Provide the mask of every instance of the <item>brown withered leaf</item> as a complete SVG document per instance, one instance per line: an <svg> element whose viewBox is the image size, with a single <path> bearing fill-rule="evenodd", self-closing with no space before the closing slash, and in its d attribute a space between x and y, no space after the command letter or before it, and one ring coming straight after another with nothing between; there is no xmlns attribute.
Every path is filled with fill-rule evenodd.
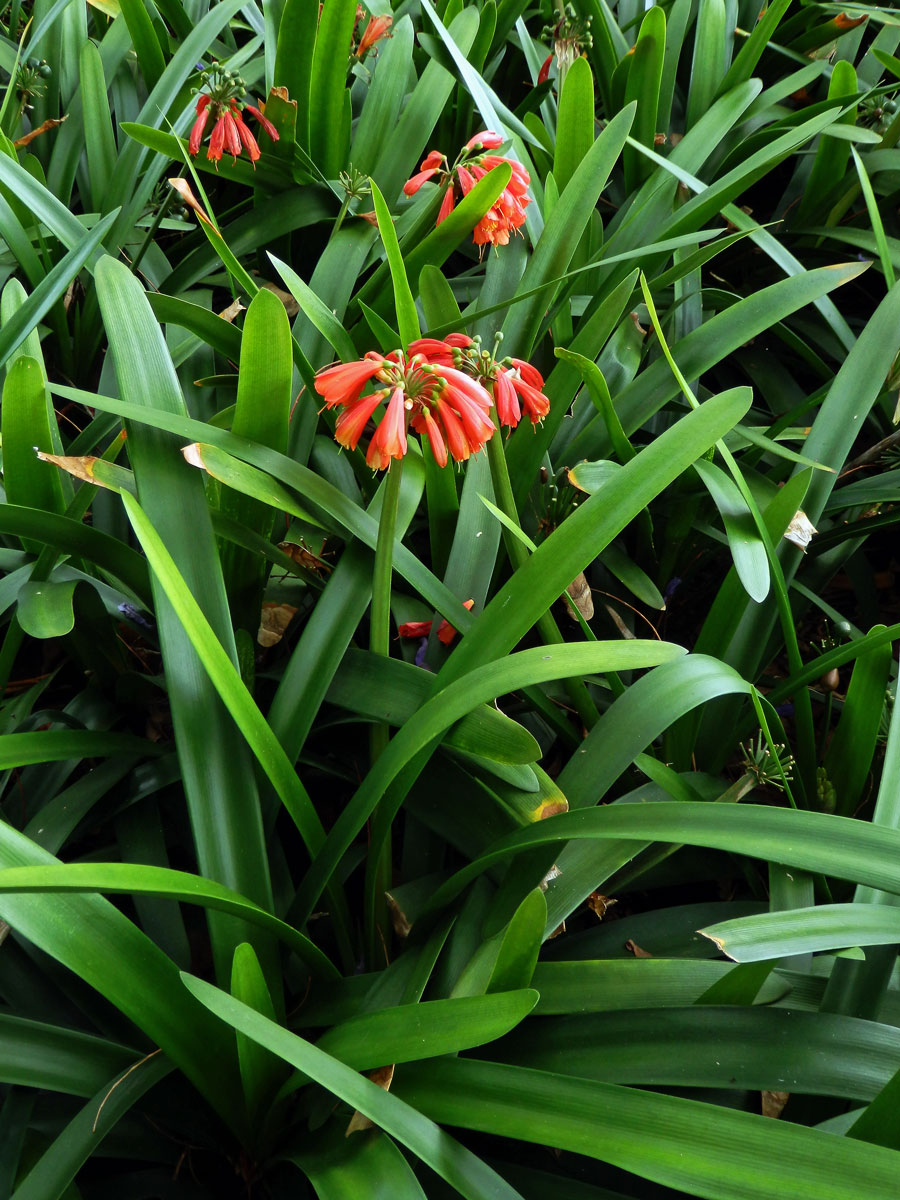
<svg viewBox="0 0 900 1200"><path fill-rule="evenodd" d="M397 936L402 939L406 939L411 931L412 926L407 916L395 899L389 892L385 892L385 897L394 930Z"/></svg>
<svg viewBox="0 0 900 1200"><path fill-rule="evenodd" d="M565 921L562 921L549 936L548 940L552 940L565 933L566 929Z"/></svg>
<svg viewBox="0 0 900 1200"><path fill-rule="evenodd" d="M46 120L40 125L28 133L17 139L13 143L16 148L20 148L24 147L41 135L63 124L69 118L67 113L62 118L56 119L51 118Z"/></svg>
<svg viewBox="0 0 900 1200"><path fill-rule="evenodd" d="M260 285L265 289L272 292L283 304L289 318L293 319L299 311L299 304L290 292L284 290L271 282L267 281Z"/></svg>
<svg viewBox="0 0 900 1200"><path fill-rule="evenodd" d="M783 536L785 540L789 541L806 553L807 548L813 536L818 532L803 510L797 511L791 520Z"/></svg>
<svg viewBox="0 0 900 1200"><path fill-rule="evenodd" d="M566 609L568 614L572 619L577 621L576 609L587 622L594 616L594 605L591 591L584 572L580 572L573 581L566 589Z"/></svg>
<svg viewBox="0 0 900 1200"><path fill-rule="evenodd" d="M385 1091L389 1091L392 1083L394 1072L394 1065L379 1068L367 1073L367 1078ZM353 1115L345 1132L345 1137L349 1137L353 1133L371 1128L375 1125L371 1120L357 1110Z"/></svg>
<svg viewBox="0 0 900 1200"><path fill-rule="evenodd" d="M790 1096L790 1092L765 1090L761 1094L761 1109L762 1115L776 1119L780 1117Z"/></svg>
<svg viewBox="0 0 900 1200"><path fill-rule="evenodd" d="M297 607L284 603L264 602L262 606L260 625L257 637L258 644L266 648L276 645L282 638L287 628L297 611Z"/></svg>
<svg viewBox="0 0 900 1200"><path fill-rule="evenodd" d="M586 899L585 903L590 910L602 921L608 909L617 903L617 899L606 897L597 891L593 891Z"/></svg>
<svg viewBox="0 0 900 1200"><path fill-rule="evenodd" d="M624 945L625 950L632 954L636 958L653 958L652 954L643 949L635 943L633 939L628 939Z"/></svg>
<svg viewBox="0 0 900 1200"><path fill-rule="evenodd" d="M223 310L218 314L221 319L231 323L239 316L241 312L245 311L245 306L241 303L240 299L236 298Z"/></svg>

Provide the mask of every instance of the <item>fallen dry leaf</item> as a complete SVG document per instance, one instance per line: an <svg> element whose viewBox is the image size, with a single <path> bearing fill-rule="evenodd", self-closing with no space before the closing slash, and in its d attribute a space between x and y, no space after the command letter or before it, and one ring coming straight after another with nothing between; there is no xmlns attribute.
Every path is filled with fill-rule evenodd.
<svg viewBox="0 0 900 1200"><path fill-rule="evenodd" d="M783 1111L790 1096L790 1092L764 1090L761 1094L761 1115L777 1119Z"/></svg>
<svg viewBox="0 0 900 1200"><path fill-rule="evenodd" d="M389 1091L394 1073L394 1065L386 1066L367 1073L367 1078L385 1091ZM353 1115L345 1132L345 1137L349 1137L353 1133L371 1128L375 1125L371 1120L357 1110Z"/></svg>
<svg viewBox="0 0 900 1200"><path fill-rule="evenodd" d="M585 903L590 910L602 921L608 909L617 903L616 899L606 897L597 891L593 891L586 899Z"/></svg>
<svg viewBox="0 0 900 1200"><path fill-rule="evenodd" d="M46 119L41 125L19 138L13 143L16 148L21 148L30 144L34 139L64 123L68 118L68 113L61 118L57 119Z"/></svg>
<svg viewBox="0 0 900 1200"><path fill-rule="evenodd" d="M299 304L290 292L284 290L271 282L267 281L260 285L265 289L273 293L283 304L289 319L295 317L299 311Z"/></svg>
<svg viewBox="0 0 900 1200"><path fill-rule="evenodd" d="M218 314L220 318L230 323L245 310L245 306L241 303L240 299L236 298L223 310Z"/></svg>
<svg viewBox="0 0 900 1200"><path fill-rule="evenodd" d="M260 626L258 631L257 640L258 644L266 648L276 645L282 638L287 628L297 611L297 607L284 603L264 602L262 606Z"/></svg>
<svg viewBox="0 0 900 1200"><path fill-rule="evenodd" d="M787 540L799 548L805 553L813 535L818 532L803 510L798 510L790 522L783 536Z"/></svg>

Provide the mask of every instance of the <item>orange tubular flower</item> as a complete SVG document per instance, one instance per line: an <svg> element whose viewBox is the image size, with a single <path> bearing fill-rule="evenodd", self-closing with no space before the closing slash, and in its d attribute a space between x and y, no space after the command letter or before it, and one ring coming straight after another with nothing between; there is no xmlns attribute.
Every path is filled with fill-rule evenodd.
<svg viewBox="0 0 900 1200"><path fill-rule="evenodd" d="M389 32L392 22L392 16L371 17L361 37L355 53L356 58L361 59L373 45L384 38L390 36Z"/></svg>
<svg viewBox="0 0 900 1200"><path fill-rule="evenodd" d="M338 365L326 369L319 374L316 381L316 390L324 398L326 407L347 406L357 399L366 383L370 381L383 366L379 355L361 361Z"/></svg>
<svg viewBox="0 0 900 1200"><path fill-rule="evenodd" d="M247 92L239 76L215 64L212 68L202 74L203 85L210 90L199 95L196 104L196 117L188 142L188 151L192 156L198 155L209 119L214 121L207 152L207 160L219 163L224 150L230 153L234 161L246 149L252 165L260 158L260 149L255 137L243 119L243 113L248 112L255 118L272 141L279 141L279 135L273 124L267 120L256 106L242 102L242 98Z"/></svg>
<svg viewBox="0 0 900 1200"><path fill-rule="evenodd" d="M386 469L390 464L391 458L401 458L407 453L406 424L406 398L402 387L397 386L393 391L385 415L377 427L375 433L370 442L366 457L367 464L374 469Z"/></svg>
<svg viewBox="0 0 900 1200"><path fill-rule="evenodd" d="M531 202L528 193L531 178L520 163L485 151L495 151L503 142L502 135L486 129L470 138L451 167L447 167L446 156L432 149L420 165L420 170L403 187L406 196L415 195L426 181L432 180L445 188L436 224L445 220L453 210L458 199L467 195L484 176L501 164L509 163L512 171L510 182L493 206L476 225L472 235L475 245L508 245L510 234L517 232L525 221L527 205Z"/></svg>
<svg viewBox="0 0 900 1200"><path fill-rule="evenodd" d="M404 184L403 189L405 195L411 196L418 192L423 183L429 180L441 169L441 165L445 160L445 156L438 151L434 150L427 155L420 165L420 171Z"/></svg>
<svg viewBox="0 0 900 1200"><path fill-rule="evenodd" d="M376 392L369 395L351 400L337 419L335 430L335 438L338 443L351 450L355 450L366 426L376 409L382 402L385 397L385 392Z"/></svg>
<svg viewBox="0 0 900 1200"><path fill-rule="evenodd" d="M492 354L483 349L478 341L463 334L450 334L444 339L422 338L410 345L410 353L424 353L437 371L452 384L459 386L461 379L475 381L482 390L492 392L499 425L515 428L521 420L523 410L533 424L539 423L549 412L550 402L543 393L544 378L532 364L517 358L496 359L497 346ZM465 433L471 446L479 440L471 426ZM463 410L459 409L457 414L461 423ZM476 404L476 409L483 414L484 409ZM478 418L470 413L470 420Z"/></svg>
<svg viewBox="0 0 900 1200"><path fill-rule="evenodd" d="M189 139L189 153L193 156L198 153L210 115L209 103L210 96L203 94L198 97L196 108L197 115Z"/></svg>

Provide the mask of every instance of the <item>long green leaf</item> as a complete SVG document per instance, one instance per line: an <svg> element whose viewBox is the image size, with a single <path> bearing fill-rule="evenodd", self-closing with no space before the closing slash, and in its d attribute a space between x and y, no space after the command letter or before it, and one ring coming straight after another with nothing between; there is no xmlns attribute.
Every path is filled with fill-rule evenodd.
<svg viewBox="0 0 900 1200"><path fill-rule="evenodd" d="M412 1065L398 1081L398 1093L435 1120L586 1154L690 1195L715 1200L769 1200L775 1195L815 1196L819 1200L854 1200L864 1178L867 1200L890 1200L896 1193L897 1154L871 1146L852 1146L846 1139L726 1108L718 1108L700 1102L522 1068L463 1060L444 1060L425 1069Z"/></svg>
<svg viewBox="0 0 900 1200"><path fill-rule="evenodd" d="M228 888L197 875L162 867L130 863L73 863L43 867L16 867L0 869L0 894L95 892L102 894L154 895L198 905L237 916L274 934L300 956L316 973L329 978L339 977L337 971L323 953L303 934Z"/></svg>
<svg viewBox="0 0 900 1200"><path fill-rule="evenodd" d="M461 1194L471 1200L521 1200L520 1196L489 1167L421 1114L334 1058L205 982L182 974L185 987L222 1020L260 1043L360 1112L410 1150Z"/></svg>
<svg viewBox="0 0 900 1200"><path fill-rule="evenodd" d="M830 904L740 918L732 922L724 922L699 931L713 940L723 953L740 962L757 961L789 955L858 946L876 946L900 943L900 909L892 906L864 904Z"/></svg>
<svg viewBox="0 0 900 1200"><path fill-rule="evenodd" d="M272 894L254 771L248 750L235 735L235 727L156 575L153 590L167 689L200 872L248 897L263 908L272 908ZM165 553L195 606L202 608L204 624L222 657L231 664L237 661L231 620L202 477L186 464L174 439L145 424L128 423L128 449L146 519L165 544ZM182 393L164 338L139 282L124 264L104 257L95 270L97 291L122 397L144 414L163 413L182 418L187 414ZM259 934L217 916L211 923L219 977L229 979L234 946ZM227 13L232 0L218 7ZM157 88L164 85L171 63Z"/></svg>
<svg viewBox="0 0 900 1200"><path fill-rule="evenodd" d="M107 900L97 896L33 896L8 894L0 898L0 915L22 936L82 978L135 1023L183 1071L216 1110L236 1129L243 1121L233 1045L199 1005L186 1000L177 985L177 967L142 932ZM6 868L59 866L58 860L7 824L0 824L0 866Z"/></svg>

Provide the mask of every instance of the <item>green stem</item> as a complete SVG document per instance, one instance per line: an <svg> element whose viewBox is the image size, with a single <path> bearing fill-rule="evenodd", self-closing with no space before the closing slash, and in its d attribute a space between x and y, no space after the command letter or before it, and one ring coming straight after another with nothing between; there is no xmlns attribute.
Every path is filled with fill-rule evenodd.
<svg viewBox="0 0 900 1200"><path fill-rule="evenodd" d="M496 504L515 526L520 527L514 496L509 476L502 439L499 431L486 443ZM571 678L563 681L564 688L573 707L587 729L591 729L600 717L583 681ZM526 545L503 525L502 534L508 556L514 571L520 569L528 559L529 553ZM551 613L546 610L536 622L538 631L545 644L557 644L565 641Z"/></svg>
<svg viewBox="0 0 900 1200"><path fill-rule="evenodd" d="M387 475L375 552L370 620L369 648L373 653L385 657L390 656L392 559L402 479L403 459L393 460ZM389 927L387 909L384 899L385 892L390 888L392 872L392 840L389 830L375 851L377 859L374 865L374 887L367 890L366 932L368 957L371 967L384 965ZM372 726L370 737L371 760L373 764L388 745L390 733L388 723L378 722ZM376 819L377 809L371 820Z"/></svg>
<svg viewBox="0 0 900 1200"><path fill-rule="evenodd" d="M346 216L351 199L350 195L346 194L343 200L332 230L331 237L334 237L341 227Z"/></svg>

